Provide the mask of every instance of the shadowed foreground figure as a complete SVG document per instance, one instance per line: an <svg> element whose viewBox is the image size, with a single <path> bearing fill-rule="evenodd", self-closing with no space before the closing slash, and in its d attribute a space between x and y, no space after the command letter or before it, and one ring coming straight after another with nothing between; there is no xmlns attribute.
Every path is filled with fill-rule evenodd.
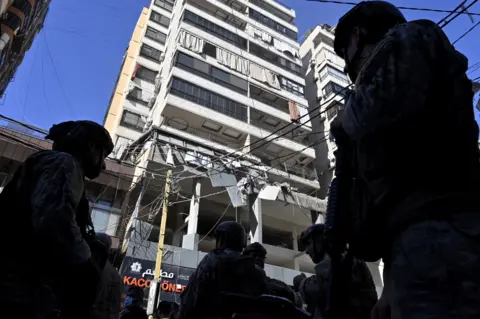
<svg viewBox="0 0 480 319"><path fill-rule="evenodd" d="M52 126L46 138L53 141L53 150L38 152L30 156L19 168L0 196L0 201L3 212L2 223L8 226L0 233L0 238L9 242L2 251L2 262L0 262L0 306L2 319L19 318L88 318L88 313L95 299L101 271L106 260L105 249L98 248L100 244L96 241L89 213L88 201L84 195L84 185L85 177L92 179L97 177L105 167L104 159L113 150L113 143L107 131L101 126L93 122L85 121L67 122ZM12 231L22 226L22 236L17 238Z"/></svg>
<svg viewBox="0 0 480 319"><path fill-rule="evenodd" d="M336 131L343 129L352 142L354 177L352 210L354 214L350 231L350 249L357 256L370 262L383 258L385 288L374 313L374 318L410 319L445 318L480 318L480 159L477 141L479 130L474 118L472 82L467 77L468 62L465 56L456 51L441 28L429 20L407 21L397 8L385 1L361 2L340 19L335 32L335 52L345 60L350 77L355 83L355 91L348 97L343 115L332 126Z"/></svg>
<svg viewBox="0 0 480 319"><path fill-rule="evenodd" d="M221 292L227 292L247 295L250 296L258 296L266 292L265 273L256 267L253 258L242 256L242 251L246 245L246 235L245 230L241 224L234 222L222 222L217 227L215 231L216 239L216 249L205 256L200 263L195 271L190 278L186 288L182 294L181 299L179 317L181 319L198 319L218 317L222 315L221 306L223 306Z"/></svg>
<svg viewBox="0 0 480 319"><path fill-rule="evenodd" d="M302 303L296 296L295 292L285 283L281 281L266 276L267 290L267 294L271 295L285 298L289 300L298 307L302 309ZM259 243L255 242L247 246L243 252L243 255L252 257L255 261L255 264L262 270L264 270L267 252L265 248Z"/></svg>
<svg viewBox="0 0 480 319"><path fill-rule="evenodd" d="M112 247L112 240L109 235L102 233L97 233L97 240L104 244L106 250L109 258L106 262L101 275L101 279L96 300L93 306L90 319L117 319L121 310L121 297L124 289L124 285L121 277L117 269L112 264L110 261L112 256L111 245Z"/></svg>
<svg viewBox="0 0 480 319"><path fill-rule="evenodd" d="M325 250L324 235L325 225L321 224L316 224L311 226L301 234L300 239L306 248L305 253L309 255L315 264L315 275L307 278L304 274L298 275L295 281L302 280L298 284L300 292L308 306L308 309L314 314L314 318L318 319L323 318L328 319L327 314L327 301L329 290L329 285L331 261ZM351 269L344 271L352 275L344 288L343 303L346 310L344 319L369 319L373 308L377 301L377 295L374 282L366 263L360 260L353 258L351 265Z"/></svg>

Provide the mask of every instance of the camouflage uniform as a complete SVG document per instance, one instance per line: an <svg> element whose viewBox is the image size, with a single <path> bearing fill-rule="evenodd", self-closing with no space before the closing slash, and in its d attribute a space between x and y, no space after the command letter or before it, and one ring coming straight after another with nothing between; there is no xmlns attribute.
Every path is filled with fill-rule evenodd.
<svg viewBox="0 0 480 319"><path fill-rule="evenodd" d="M369 319L372 310L377 300L377 296L375 286L369 270L365 262L354 259L352 267L352 276L347 290L349 294L344 296L345 300L345 307L348 307L348 316L344 319ZM301 294L308 306L308 311L312 313L314 318L326 318L326 314L327 296L329 292L328 281L330 273L330 259L327 257L315 266L315 271L316 275L303 279L299 289Z"/></svg>
<svg viewBox="0 0 480 319"><path fill-rule="evenodd" d="M220 293L225 292L235 293L252 296L257 296L266 292L265 277L264 272L256 268L253 258L242 256L241 253L228 249L221 250L216 249L205 256L200 263L194 273L190 278L186 288L182 294L180 305L179 319L196 319L217 317L221 316L221 307L222 305Z"/></svg>
<svg viewBox="0 0 480 319"><path fill-rule="evenodd" d="M473 115L472 86L466 75L468 60L456 51L440 28L432 21L418 20L396 26L380 41L358 76L355 91L348 98L342 120L343 127L355 144L357 174L354 206L363 208L353 244L358 255L368 260L383 258L387 270L385 288L391 290L390 301L393 310L392 318L469 318L480 317L480 241L479 169L478 128Z"/></svg>
<svg viewBox="0 0 480 319"><path fill-rule="evenodd" d="M84 176L79 163L69 154L53 151L41 151L30 156L15 174L12 180L5 188L0 196L0 201L4 210L4 223L9 226L1 235L8 245L2 253L1 271L3 276L0 280L0 308L3 312L2 318L48 318L64 304L69 302L65 296L75 289L84 294L82 299L89 299L91 291L86 291L82 289L90 274L78 265L84 265L91 257L89 246L82 237L82 233L76 222L77 206L83 198L84 186ZM11 229L22 226L21 242ZM83 309L77 309L80 313Z"/></svg>

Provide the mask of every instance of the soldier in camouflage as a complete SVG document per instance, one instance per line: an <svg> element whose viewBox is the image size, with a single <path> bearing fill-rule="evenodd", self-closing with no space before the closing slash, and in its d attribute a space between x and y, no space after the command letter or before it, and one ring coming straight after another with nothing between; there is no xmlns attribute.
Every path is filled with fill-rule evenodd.
<svg viewBox="0 0 480 319"><path fill-rule="evenodd" d="M96 289L100 276L99 265L94 261L90 247L85 238L87 225L83 221L88 220L88 202L84 196L84 187L85 177L92 179L97 177L105 167L105 159L114 147L108 132L101 126L91 121L76 121L55 125L50 129L47 139L53 140L53 150L41 151L30 156L19 168L0 196L0 201L4 210L4 225L9 225L2 233L2 239L10 244L2 251L0 287L0 301L1 317L6 319L15 318L37 319L56 318L88 318L89 309L95 298ZM17 239L12 229L22 226L23 232L22 237Z"/></svg>
<svg viewBox="0 0 480 319"><path fill-rule="evenodd" d="M289 300L298 307L302 309L303 303L296 296L295 292L285 283L279 280L266 276L267 294L275 296L282 297ZM258 268L264 271L265 264L267 252L265 248L259 243L255 242L247 246L243 252L243 256L248 256L253 257Z"/></svg>
<svg viewBox="0 0 480 319"><path fill-rule="evenodd" d="M325 224L316 224L311 226L301 234L300 239L301 243L305 246L305 253L310 256L315 265L315 275L308 277L299 275L303 278L299 284L299 289L301 294L308 306L308 309L313 312L314 318L319 319L327 318L327 301L329 290L329 281L331 262L329 257L325 250L324 237ZM353 257L352 266L350 270L351 276L345 289L345 306L347 309L345 319L370 319L371 312L377 301L377 295L375 285L370 272L365 262L357 259Z"/></svg>
<svg viewBox="0 0 480 319"><path fill-rule="evenodd" d="M332 127L344 130L354 144L355 172L354 205L356 217L351 233L351 250L369 262L383 258L385 288L374 312L374 318L476 318L480 317L480 176L480 157L477 143L479 130L474 119L472 85L466 74L468 62L465 56L456 51L440 27L431 21L421 20L408 22L397 8L385 1L361 2L341 19L336 27L335 52L345 60L349 74L356 87L346 103L344 114Z"/></svg>
<svg viewBox="0 0 480 319"><path fill-rule="evenodd" d="M251 296L258 296L266 292L265 275L263 271L259 270L256 266L253 258L242 256L242 251L246 245L246 235L245 230L241 224L234 222L222 222L217 227L215 231L216 239L216 249L205 256L200 263L194 273L190 278L186 288L182 294L181 298L179 316L180 319L192 319L217 318L225 315L224 310L220 307L225 305L222 301L222 293L233 293Z"/></svg>

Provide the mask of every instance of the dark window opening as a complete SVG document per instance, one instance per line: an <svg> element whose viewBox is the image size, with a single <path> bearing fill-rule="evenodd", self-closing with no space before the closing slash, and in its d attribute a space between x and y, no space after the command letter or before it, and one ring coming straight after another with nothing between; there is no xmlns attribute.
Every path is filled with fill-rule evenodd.
<svg viewBox="0 0 480 319"><path fill-rule="evenodd" d="M142 66L139 66L139 67L136 73L136 77L146 81L154 83L156 79L157 73L158 72L153 71Z"/></svg>
<svg viewBox="0 0 480 319"><path fill-rule="evenodd" d="M241 48L246 49L247 45L247 40L228 30L215 24L212 22L189 11L185 11L183 20L188 23L192 24L228 42L235 44Z"/></svg>
<svg viewBox="0 0 480 319"><path fill-rule="evenodd" d="M301 66L276 54L271 51L265 49L251 42L250 45L250 52L256 56L262 59L272 63L299 76L304 76Z"/></svg>
<svg viewBox="0 0 480 319"><path fill-rule="evenodd" d="M283 34L289 38L294 40L297 41L297 32L294 31L265 16L262 14L250 8L249 12L249 16L253 19L269 27L278 32Z"/></svg>
<svg viewBox="0 0 480 319"><path fill-rule="evenodd" d="M304 97L304 86L283 77L280 77L280 81L282 89L284 89L294 94L299 96Z"/></svg>
<svg viewBox="0 0 480 319"><path fill-rule="evenodd" d="M193 84L177 78L173 78L169 93L203 106L210 109L247 123L247 107L237 102L197 86Z"/></svg>
<svg viewBox="0 0 480 319"><path fill-rule="evenodd" d="M216 48L217 50L216 46L211 44L207 42L205 42L203 50L203 53L209 56L216 58Z"/></svg>
<svg viewBox="0 0 480 319"><path fill-rule="evenodd" d="M164 16L157 12L153 11L152 12L150 18L150 20L155 22L165 27L168 27L170 23L170 19L169 18Z"/></svg>
<svg viewBox="0 0 480 319"><path fill-rule="evenodd" d="M213 82L221 85L244 95L247 95L248 89L248 81L241 78L215 67L207 63L192 57L188 55L181 52L178 52L176 63L175 65L180 68L187 70L192 73Z"/></svg>
<svg viewBox="0 0 480 319"><path fill-rule="evenodd" d="M175 1L171 0L155 0L154 4L157 6L162 8L168 11L172 12L174 4Z"/></svg>
<svg viewBox="0 0 480 319"><path fill-rule="evenodd" d="M156 49L152 47L145 44L143 44L140 51L140 55L141 55L148 58L158 62L162 60L161 59L162 51Z"/></svg>
<svg viewBox="0 0 480 319"><path fill-rule="evenodd" d="M132 91L131 90L127 96L127 99L137 102L143 105L148 106L148 101L145 101L143 98L143 93L141 88L135 87Z"/></svg>
<svg viewBox="0 0 480 319"><path fill-rule="evenodd" d="M161 44L165 44L167 36L163 33L150 27L147 27L146 33L145 35L146 37L155 41Z"/></svg>
<svg viewBox="0 0 480 319"><path fill-rule="evenodd" d="M146 123L142 119L141 115L125 110L122 115L121 122L120 120L120 125L134 130L140 132L142 132L144 128Z"/></svg>

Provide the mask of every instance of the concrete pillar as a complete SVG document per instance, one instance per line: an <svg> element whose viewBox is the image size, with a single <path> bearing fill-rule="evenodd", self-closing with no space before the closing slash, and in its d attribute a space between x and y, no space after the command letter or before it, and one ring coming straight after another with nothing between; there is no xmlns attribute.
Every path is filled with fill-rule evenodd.
<svg viewBox="0 0 480 319"><path fill-rule="evenodd" d="M190 208L189 212L188 219L187 235L183 236L182 248L193 250L198 250L198 245L199 237L197 233L198 220L199 208L201 192L201 184L199 180L195 178L194 185L193 189L194 193L192 196L190 203Z"/></svg>
<svg viewBox="0 0 480 319"><path fill-rule="evenodd" d="M263 227L262 212L262 208L264 201L257 197L257 198L253 204L252 208L253 216L250 216L250 227L251 231L250 232L251 240L252 244L254 242L263 243Z"/></svg>
<svg viewBox="0 0 480 319"><path fill-rule="evenodd" d="M293 249L296 253L298 255L298 235L295 228L292 230L293 244ZM294 257L293 262L293 269L294 269L299 271L300 269L298 258L300 257Z"/></svg>

